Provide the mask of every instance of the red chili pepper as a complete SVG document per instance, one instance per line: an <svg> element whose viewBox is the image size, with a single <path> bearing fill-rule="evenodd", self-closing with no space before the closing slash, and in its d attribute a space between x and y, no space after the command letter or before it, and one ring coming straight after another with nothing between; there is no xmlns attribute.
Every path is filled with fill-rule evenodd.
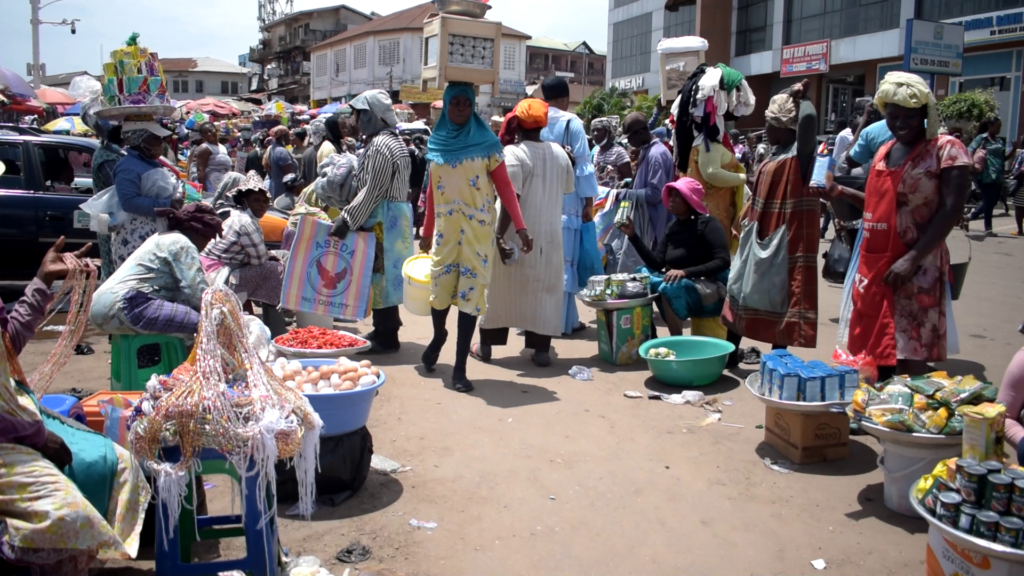
<svg viewBox="0 0 1024 576"><path fill-rule="evenodd" d="M274 339L275 343L281 346L295 349L318 350L331 350L361 347L365 345L366 341L360 338L335 331L318 327L308 327L295 329Z"/></svg>

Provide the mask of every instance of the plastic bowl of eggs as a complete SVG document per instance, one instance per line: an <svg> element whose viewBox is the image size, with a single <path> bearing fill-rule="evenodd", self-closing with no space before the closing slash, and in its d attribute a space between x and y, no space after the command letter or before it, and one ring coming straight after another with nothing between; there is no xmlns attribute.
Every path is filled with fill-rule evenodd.
<svg viewBox="0 0 1024 576"><path fill-rule="evenodd" d="M322 436L335 436L355 431L366 425L377 390L385 383L386 375L368 360L356 361L341 356L340 358L288 360L280 358L271 364L272 371L284 381L286 386L302 392L323 421Z"/></svg>

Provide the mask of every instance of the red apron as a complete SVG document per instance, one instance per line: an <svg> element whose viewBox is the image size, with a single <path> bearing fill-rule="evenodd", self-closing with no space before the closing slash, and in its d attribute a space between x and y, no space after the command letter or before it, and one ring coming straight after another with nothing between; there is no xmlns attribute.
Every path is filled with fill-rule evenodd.
<svg viewBox="0 0 1024 576"><path fill-rule="evenodd" d="M882 280L892 265L910 250L899 237L897 226L897 192L906 168L914 160L922 146L918 145L898 168L888 170L882 162L872 166L866 188L862 236L859 261L852 297L853 309L850 322L849 351L855 355L863 353L873 357L879 366L895 366L897 362L894 317L895 299L894 290ZM895 141L890 141L879 150L878 157L886 158Z"/></svg>

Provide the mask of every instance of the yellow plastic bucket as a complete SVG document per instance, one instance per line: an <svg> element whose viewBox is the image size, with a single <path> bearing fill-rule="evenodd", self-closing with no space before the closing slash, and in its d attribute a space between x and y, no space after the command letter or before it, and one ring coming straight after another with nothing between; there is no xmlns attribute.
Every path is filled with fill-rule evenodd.
<svg viewBox="0 0 1024 576"><path fill-rule="evenodd" d="M431 312L430 299L430 289L431 257L426 254L419 254L411 257L404 262L402 270L404 279L403 298L403 304L407 311L414 315L421 316L430 316Z"/></svg>

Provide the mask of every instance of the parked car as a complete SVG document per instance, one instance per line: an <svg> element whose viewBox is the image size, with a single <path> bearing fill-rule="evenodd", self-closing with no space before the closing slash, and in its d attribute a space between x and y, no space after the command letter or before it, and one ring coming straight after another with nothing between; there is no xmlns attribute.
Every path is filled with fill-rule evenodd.
<svg viewBox="0 0 1024 576"><path fill-rule="evenodd" d="M76 248L97 238L89 228L89 216L78 207L94 194L91 175L92 157L99 145L98 141L87 138L23 134L0 134L0 161L3 165L3 172L0 176L0 243L4 248L4 256L0 261L0 281L27 281L33 277L45 252L61 236L65 236L68 248Z"/></svg>

